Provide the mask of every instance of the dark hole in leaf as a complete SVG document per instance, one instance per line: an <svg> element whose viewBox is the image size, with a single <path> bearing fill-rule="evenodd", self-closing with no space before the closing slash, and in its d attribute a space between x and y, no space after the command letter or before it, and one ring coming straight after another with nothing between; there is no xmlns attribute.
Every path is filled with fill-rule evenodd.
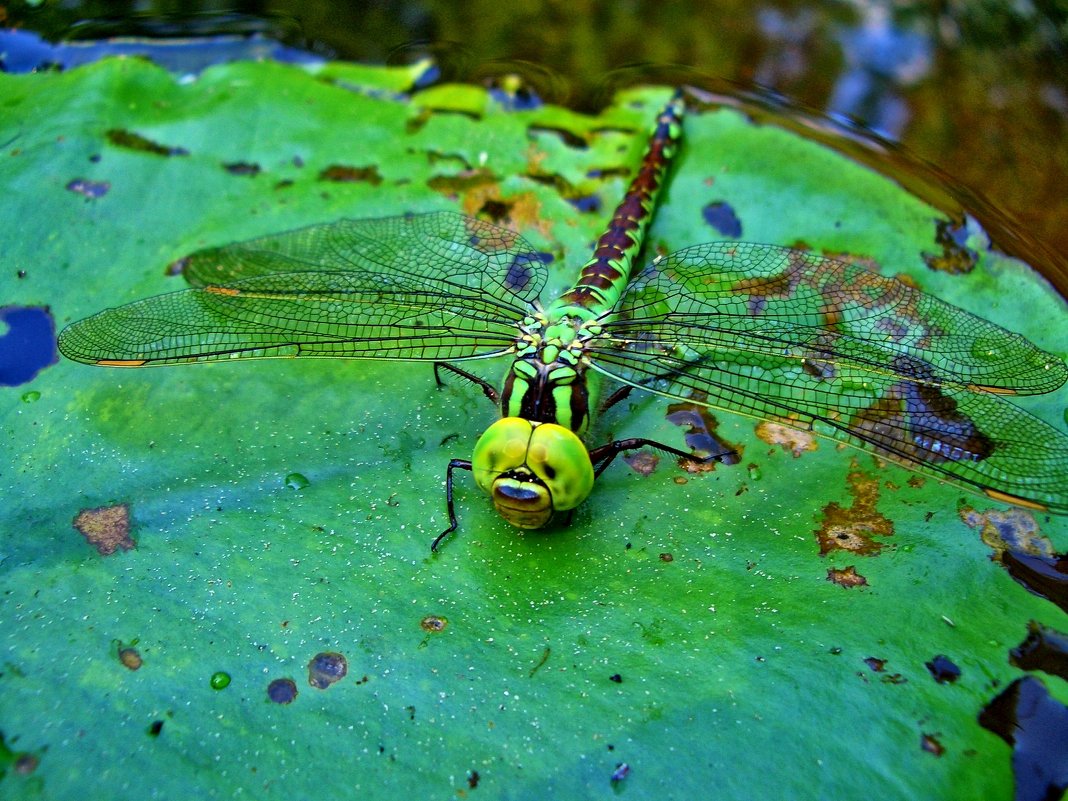
<svg viewBox="0 0 1068 801"><path fill-rule="evenodd" d="M948 657L944 655L937 655L932 659L924 664L937 683L953 683L961 676L961 669Z"/></svg>
<svg viewBox="0 0 1068 801"><path fill-rule="evenodd" d="M102 197L107 194L111 187L110 183L106 181L94 181L78 178L71 181L67 184L65 188L70 191L80 194L90 199L96 199Z"/></svg>
<svg viewBox="0 0 1068 801"><path fill-rule="evenodd" d="M323 169L318 176L319 180L338 182L366 182L377 187L383 180L376 166L358 167L346 165L333 164Z"/></svg>
<svg viewBox="0 0 1068 801"><path fill-rule="evenodd" d="M49 309L44 307L7 306L0 308L0 322L6 323L8 330L0 339L0 386L16 386L29 382L44 368L59 361L55 343L55 326Z"/></svg>
<svg viewBox="0 0 1068 801"><path fill-rule="evenodd" d="M1015 779L1014 798L1018 801L1044 801L1061 798L1068 785L1068 708L1050 696L1044 684L1036 678L1027 676L1013 682L981 711L978 721L983 727L996 734L1013 747L1012 766Z"/></svg>
<svg viewBox="0 0 1068 801"><path fill-rule="evenodd" d="M1031 592L1051 601L1068 613L1068 557L1061 555L1034 555L1008 550L1000 554L1000 561L1014 579Z"/></svg>
<svg viewBox="0 0 1068 801"><path fill-rule="evenodd" d="M268 686L267 691L268 698L272 701L276 703L285 705L291 703L297 696L298 692L296 684L292 679L286 678L273 680Z"/></svg>
<svg viewBox="0 0 1068 801"><path fill-rule="evenodd" d="M230 174L242 176L257 176L261 171L260 167L257 163L241 162L235 162L231 163L225 163L221 166Z"/></svg>
<svg viewBox="0 0 1068 801"><path fill-rule="evenodd" d="M1028 624L1028 635L1022 643L1010 651L1009 658L1012 665L1024 670L1040 670L1068 681L1068 635L1050 627L1045 626L1031 620Z"/></svg>
<svg viewBox="0 0 1068 801"><path fill-rule="evenodd" d="M308 665L309 675L309 684L318 689L325 689L343 678L347 673L348 667L346 658L342 654L335 652L322 652L314 656Z"/></svg>
<svg viewBox="0 0 1068 801"><path fill-rule="evenodd" d="M585 213L599 213L602 207L602 202L600 196L595 194L589 194L566 198L568 202L579 211Z"/></svg>
<svg viewBox="0 0 1068 801"><path fill-rule="evenodd" d="M722 236L736 239L742 236L742 224L731 206L727 202L718 201L707 204L702 210L702 215L705 221L711 226Z"/></svg>

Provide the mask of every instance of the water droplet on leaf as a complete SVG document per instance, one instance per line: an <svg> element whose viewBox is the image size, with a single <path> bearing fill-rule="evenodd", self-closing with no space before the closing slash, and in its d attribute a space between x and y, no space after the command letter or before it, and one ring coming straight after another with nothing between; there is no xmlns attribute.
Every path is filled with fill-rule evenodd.
<svg viewBox="0 0 1068 801"><path fill-rule="evenodd" d="M294 472L289 474L285 478L285 484L288 489L301 490L310 485L310 481L301 473Z"/></svg>

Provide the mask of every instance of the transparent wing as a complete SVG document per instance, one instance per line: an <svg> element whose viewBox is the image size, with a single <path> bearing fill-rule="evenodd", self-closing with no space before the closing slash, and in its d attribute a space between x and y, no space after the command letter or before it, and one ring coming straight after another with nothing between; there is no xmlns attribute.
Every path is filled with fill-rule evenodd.
<svg viewBox="0 0 1068 801"><path fill-rule="evenodd" d="M431 360L458 360L506 353L517 335L515 324L529 312L546 279L545 257L511 231L456 214L440 213L365 220L344 220L194 253L176 264L196 288L147 299L105 311L70 326L60 334L59 348L66 357L86 363L134 366L267 357L334 357Z"/></svg>
<svg viewBox="0 0 1068 801"><path fill-rule="evenodd" d="M775 418L875 449L990 493L1068 513L1068 436L1000 398L1002 394L1049 392L1062 385L1068 376L1064 363L1023 338L903 284L857 266L786 248L756 244L715 243L682 250L650 264L631 284L607 321L593 357L593 367L623 382L673 397L705 392L709 404L764 418Z"/></svg>

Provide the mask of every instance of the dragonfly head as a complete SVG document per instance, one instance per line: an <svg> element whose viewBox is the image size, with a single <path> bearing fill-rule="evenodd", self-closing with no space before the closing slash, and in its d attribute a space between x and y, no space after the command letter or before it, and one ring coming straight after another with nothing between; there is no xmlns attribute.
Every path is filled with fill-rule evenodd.
<svg viewBox="0 0 1068 801"><path fill-rule="evenodd" d="M564 511L575 508L589 495L594 483L593 469L587 450L575 433L561 426L549 423L538 423L516 417L505 417L491 425L476 444L472 460L472 469L477 484L492 496L494 504L501 516L518 528L530 529L544 527L555 511Z"/></svg>

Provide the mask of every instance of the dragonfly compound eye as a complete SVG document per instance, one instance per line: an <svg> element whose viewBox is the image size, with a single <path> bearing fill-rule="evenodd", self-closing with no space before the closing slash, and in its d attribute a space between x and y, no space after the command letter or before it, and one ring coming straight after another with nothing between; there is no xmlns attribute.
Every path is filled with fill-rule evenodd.
<svg viewBox="0 0 1068 801"><path fill-rule="evenodd" d="M575 508L590 494L594 481L594 473L587 450L579 438L570 430L555 424L538 424L522 418L505 417L491 425L476 444L472 459L472 469L477 485L491 495L498 511L506 520L520 528L536 528L546 524L554 511L564 511Z"/></svg>

